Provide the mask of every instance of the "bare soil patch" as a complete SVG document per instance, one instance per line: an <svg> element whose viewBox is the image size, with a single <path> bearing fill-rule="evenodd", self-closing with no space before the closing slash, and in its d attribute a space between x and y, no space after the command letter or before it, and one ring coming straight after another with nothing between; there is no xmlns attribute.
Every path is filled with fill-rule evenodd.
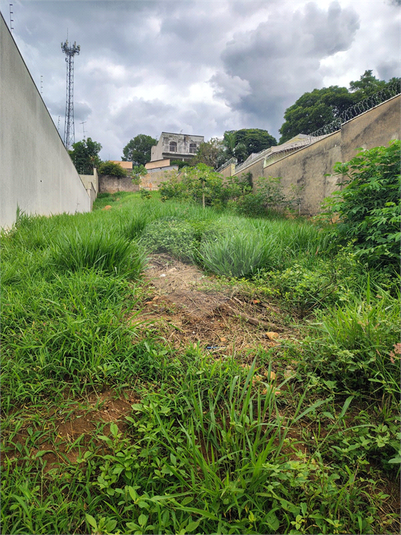
<svg viewBox="0 0 401 535"><path fill-rule="evenodd" d="M69 404L60 411L52 408L47 416L43 415L43 427L36 424L36 429L44 431L42 438L37 441L34 447L30 447L30 456L34 458L40 456L45 463L44 472L48 472L66 462L76 463L86 450L88 445L93 438L96 427L101 426L103 434L107 435L111 432L108 424L117 423L120 432L125 432L127 425L124 417L130 415L132 404L140 401L133 391L125 391L118 396L112 389L99 393L91 393L85 399L77 400L70 400ZM15 436L13 441L16 446L15 451L7 454L8 459L19 457L18 445L22 446L28 443L30 434L28 430L32 425L28 417L27 422ZM55 429L46 432L46 421L55 418ZM103 449L103 444L99 442L99 449Z"/></svg>
<svg viewBox="0 0 401 535"><path fill-rule="evenodd" d="M151 256L146 275L150 297L141 306L140 314L133 318L134 323L144 321L147 328L152 327L169 343L177 348L190 344L199 344L202 348L214 353L235 355L242 361L252 360L255 353L259 348L266 349L279 346L284 339L295 337L295 330L285 326L282 311L276 307L259 299L255 299L243 294L239 286L223 285L212 276L208 276L195 266L185 264L165 254Z"/></svg>

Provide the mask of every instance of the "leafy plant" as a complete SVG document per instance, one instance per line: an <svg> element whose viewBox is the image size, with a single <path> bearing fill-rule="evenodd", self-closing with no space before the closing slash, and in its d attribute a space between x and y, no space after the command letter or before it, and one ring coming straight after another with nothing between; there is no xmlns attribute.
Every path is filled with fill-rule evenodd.
<svg viewBox="0 0 401 535"><path fill-rule="evenodd" d="M337 163L334 169L336 173L342 174L345 178L343 189L326 199L324 216L338 221L330 226L327 232L335 244L348 245L355 249L358 256L362 262L372 266L390 267L399 265L400 257L400 249L399 244L401 237L400 226L401 222L400 203L400 167L401 141L392 141L388 147L378 147L361 152L347 164Z"/></svg>
<svg viewBox="0 0 401 535"><path fill-rule="evenodd" d="M103 146L89 137L87 139L77 142L72 145L72 150L69 151L70 156L79 174L93 175L93 168L98 166L102 163L98 155Z"/></svg>
<svg viewBox="0 0 401 535"><path fill-rule="evenodd" d="M318 323L317 330L318 338L309 342L308 366L317 367L319 375L343 385L347 388L364 393L369 393L380 397L384 393L397 398L400 392L399 377L399 356L393 352L399 338L400 294L394 297L376 285L372 291L368 280L365 297L351 295L348 302L325 310L317 314Z"/></svg>
<svg viewBox="0 0 401 535"><path fill-rule="evenodd" d="M132 171L132 175L133 179L132 180L133 184L139 185L141 182L142 177L146 176L147 174L147 170L144 165L136 165L138 166L133 166Z"/></svg>
<svg viewBox="0 0 401 535"><path fill-rule="evenodd" d="M289 197L285 194L281 185L281 177L259 177L255 182L255 192L245 191L233 205L236 212L242 215L253 217L261 217L265 216L270 212L283 212L288 209L293 207L298 201L296 194Z"/></svg>

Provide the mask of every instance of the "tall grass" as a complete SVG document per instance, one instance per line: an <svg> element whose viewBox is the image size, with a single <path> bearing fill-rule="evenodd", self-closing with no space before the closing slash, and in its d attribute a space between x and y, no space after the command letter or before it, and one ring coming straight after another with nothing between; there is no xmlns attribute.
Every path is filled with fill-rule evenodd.
<svg viewBox="0 0 401 535"><path fill-rule="evenodd" d="M380 516L387 497L377 489L383 472L367 465L373 452L390 469L396 461L395 421L391 403L386 403L388 415L377 406L383 391L396 400L397 320L399 309L394 292L365 281L351 259L337 257L328 262L324 239L314 226L297 221L247 219L179 203L161 204L156 197L143 201L137 193L104 197L111 210L50 218L21 217L11 232L2 235L2 377L3 435L2 530L7 533L389 533L390 515ZM190 238L203 265L223 275L255 277L243 284L244 291L252 284L259 293L274 286L276 299L292 311L298 302L310 307L311 297L329 283L335 288L336 301L318 297L322 312L315 312L313 338L295 341L286 343L284 339L266 352L255 346L256 361L246 370L237 364L235 355L210 356L199 346L173 348L154 332L139 327L134 317L140 305L143 254L137 243L153 230L164 229L155 239L166 240L175 237L179 246L167 250L179 256ZM82 402L89 394L110 389L136 396L129 415L108 423L100 422L91 434L65 438L59 435L59 423L82 415ZM281 381L283 356L298 361L297 375ZM356 422L361 404L367 409L362 424ZM48 464L46 447L60 460ZM66 452L78 454L78 462L71 462ZM365 399L375 402L375 417ZM351 428L345 416L348 409L352 411ZM294 354L285 352L292 342ZM352 390L344 403L343 393Z"/></svg>
<svg viewBox="0 0 401 535"><path fill-rule="evenodd" d="M201 243L198 256L203 266L210 271L219 275L224 275L234 277L242 277L251 275L261 267L267 265L274 260L275 242L273 237L263 240L255 233L238 231L230 235L223 235L213 240L209 239Z"/></svg>
<svg viewBox="0 0 401 535"><path fill-rule="evenodd" d="M399 290L395 296L375 284L371 289L370 277L368 275L363 294L352 294L348 302L339 306L329 307L317 314L318 326L318 338L311 345L313 355L309 362L311 366L316 365L325 377L335 380L350 389L372 393L389 394L396 399L400 396L399 372L400 368L400 353L395 347L399 342L399 323L401 310ZM318 347L322 342L326 345L317 352L312 346Z"/></svg>
<svg viewBox="0 0 401 535"><path fill-rule="evenodd" d="M51 257L58 270L75 272L85 269L94 269L110 275L123 275L136 280L144 269L144 255L135 243L127 239L118 236L105 229L87 229L74 229L64 233L60 233L53 243L51 249Z"/></svg>
<svg viewBox="0 0 401 535"><path fill-rule="evenodd" d="M11 405L34 399L37 395L46 393L57 385L70 383L80 388L86 384L100 384L130 375L136 371L135 354L136 330L125 323L124 316L135 304L135 297L127 282L117 278L106 278L90 270L64 276L56 275L52 283L35 281L22 287L13 285L3 288L3 316L2 333L3 363L2 374L3 402Z"/></svg>

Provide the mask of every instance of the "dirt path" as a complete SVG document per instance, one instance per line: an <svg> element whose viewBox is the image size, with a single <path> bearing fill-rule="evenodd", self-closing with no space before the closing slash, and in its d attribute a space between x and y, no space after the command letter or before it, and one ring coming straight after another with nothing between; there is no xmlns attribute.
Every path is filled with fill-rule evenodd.
<svg viewBox="0 0 401 535"><path fill-rule="evenodd" d="M162 337L177 348L189 344L199 344L202 348L215 353L239 356L242 362L252 360L256 350L261 348L266 349L279 345L282 340L291 336L290 330L283 325L282 312L277 308L261 300L245 295L239 286L225 285L212 276L208 276L195 266L182 263L165 254L151 256L146 274L151 297L143 304L140 315L135 317L135 321L145 321L148 328L153 327L159 331Z"/></svg>

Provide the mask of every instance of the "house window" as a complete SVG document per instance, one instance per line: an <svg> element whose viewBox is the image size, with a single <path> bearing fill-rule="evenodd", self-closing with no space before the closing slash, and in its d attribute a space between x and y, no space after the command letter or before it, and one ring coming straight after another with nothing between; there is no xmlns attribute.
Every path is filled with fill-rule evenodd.
<svg viewBox="0 0 401 535"><path fill-rule="evenodd" d="M195 154L197 151L197 144L195 143L190 143L189 147L189 151L190 153Z"/></svg>
<svg viewBox="0 0 401 535"><path fill-rule="evenodd" d="M177 152L177 142L173 141L171 141L169 145L169 151L172 152Z"/></svg>

